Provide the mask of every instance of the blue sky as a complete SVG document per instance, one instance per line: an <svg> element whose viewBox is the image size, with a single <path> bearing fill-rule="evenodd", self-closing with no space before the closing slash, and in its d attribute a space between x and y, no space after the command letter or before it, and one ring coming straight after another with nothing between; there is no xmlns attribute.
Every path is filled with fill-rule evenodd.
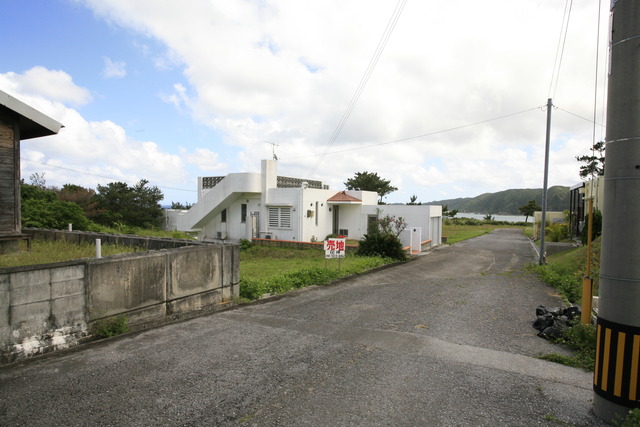
<svg viewBox="0 0 640 427"><path fill-rule="evenodd" d="M387 202L407 202L414 193L420 202L469 196L515 188L541 188L547 97L554 98L549 185L570 185L579 182L577 156L588 153L593 139L594 85L599 82L596 117L602 123L608 30L606 4L600 18L600 72L595 75L598 4L573 2L559 76L553 74L567 3L559 1L462 0L458 2L332 1L295 1L193 0L182 2L143 0L0 0L0 88L64 124L59 135L22 142L22 177L44 173L48 185L78 184L91 188L115 180L133 183L145 178L164 192L166 202L195 202L197 177L258 170L262 158L271 158L274 142L281 175L323 180L338 192L357 171L376 172L400 189L387 197ZM397 22L367 81L362 79L395 10ZM597 125L595 139L603 139L604 127ZM361 82L366 82L358 99L354 98ZM346 121L340 121L351 104L352 110Z"/></svg>

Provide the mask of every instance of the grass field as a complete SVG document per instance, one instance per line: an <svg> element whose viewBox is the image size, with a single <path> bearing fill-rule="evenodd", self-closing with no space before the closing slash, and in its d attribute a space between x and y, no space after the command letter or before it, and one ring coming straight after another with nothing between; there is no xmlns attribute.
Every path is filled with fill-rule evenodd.
<svg viewBox="0 0 640 427"><path fill-rule="evenodd" d="M261 279L302 269L319 268L338 271L350 271L364 267L383 265L391 260L384 262L380 258L370 257L358 257L348 253L344 259L331 259L325 260L323 250L255 246L249 249L241 251L240 257L241 269L241 278L250 279Z"/></svg>
<svg viewBox="0 0 640 427"><path fill-rule="evenodd" d="M32 240L32 251L27 251L26 241L20 242L20 251L13 253L0 255L0 268L61 262L78 259L91 257L95 257L96 253L95 244L84 243L82 244L70 243L63 241L46 241ZM120 245L102 244L101 249L102 256L112 255L122 253L129 253L139 251L139 249Z"/></svg>
<svg viewBox="0 0 640 427"><path fill-rule="evenodd" d="M486 224L472 225L451 224L443 223L443 236L447 236L447 244L453 244L465 240L486 234L497 228L519 228L524 230L526 228L521 226L501 225Z"/></svg>
<svg viewBox="0 0 640 427"><path fill-rule="evenodd" d="M240 258L241 297L249 299L255 299L265 294L279 294L295 289L311 285L324 285L336 279L363 272L396 261L377 257L359 257L348 253L344 259L331 259L325 260L323 251L315 249L301 249L291 248L254 246L241 251Z"/></svg>

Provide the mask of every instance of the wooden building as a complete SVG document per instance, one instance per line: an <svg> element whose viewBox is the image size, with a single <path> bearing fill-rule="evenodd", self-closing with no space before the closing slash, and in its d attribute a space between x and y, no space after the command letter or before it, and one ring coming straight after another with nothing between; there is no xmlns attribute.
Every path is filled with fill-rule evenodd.
<svg viewBox="0 0 640 427"><path fill-rule="evenodd" d="M21 222L20 168L20 141L28 139L57 134L62 126L60 123L4 92L0 90L0 254L18 249L18 241L27 237L22 233Z"/></svg>

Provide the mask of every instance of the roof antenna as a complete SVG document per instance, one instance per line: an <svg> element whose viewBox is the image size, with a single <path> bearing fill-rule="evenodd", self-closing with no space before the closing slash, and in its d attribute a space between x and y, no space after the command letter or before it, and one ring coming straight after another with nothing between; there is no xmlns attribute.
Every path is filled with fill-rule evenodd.
<svg viewBox="0 0 640 427"><path fill-rule="evenodd" d="M268 144L272 145L272 152L273 160L277 161L278 159L277 155L275 153L275 147L280 145L270 141L264 141Z"/></svg>

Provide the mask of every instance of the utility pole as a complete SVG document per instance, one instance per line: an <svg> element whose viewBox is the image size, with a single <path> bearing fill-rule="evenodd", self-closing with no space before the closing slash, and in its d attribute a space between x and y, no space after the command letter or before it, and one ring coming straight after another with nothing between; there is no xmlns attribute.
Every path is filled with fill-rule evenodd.
<svg viewBox="0 0 640 427"><path fill-rule="evenodd" d="M547 104L547 119L546 130L545 151L544 174L544 179L542 199L542 211L540 237L541 235L540 242L539 265L543 265L545 262L545 237L546 221L547 203L548 181L549 156L550 146L550 133L551 121L552 99L549 97Z"/></svg>
<svg viewBox="0 0 640 427"><path fill-rule="evenodd" d="M594 372L594 411L597 416L610 423L616 419L624 420L630 409L640 408L640 178L640 83L640 68L637 64L640 60L640 2L633 0L613 0L611 4L610 67L608 86L606 152L600 279L599 308L597 324L596 364Z"/></svg>

